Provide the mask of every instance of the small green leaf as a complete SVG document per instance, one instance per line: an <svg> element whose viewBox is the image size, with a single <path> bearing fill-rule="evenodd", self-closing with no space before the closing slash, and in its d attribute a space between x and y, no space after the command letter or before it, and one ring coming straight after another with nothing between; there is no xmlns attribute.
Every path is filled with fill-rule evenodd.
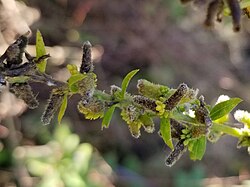
<svg viewBox="0 0 250 187"><path fill-rule="evenodd" d="M29 77L27 76L19 76L17 77L8 77L8 82L12 84L15 83L26 83L29 79Z"/></svg>
<svg viewBox="0 0 250 187"><path fill-rule="evenodd" d="M76 83L84 79L86 76L85 74L77 73L78 74L73 74L68 80L68 85L71 92L73 92L73 93L78 91L78 87L77 87Z"/></svg>
<svg viewBox="0 0 250 187"><path fill-rule="evenodd" d="M44 55L46 55L46 51L45 46L43 39L43 38L40 31L38 30L37 29L36 36L36 59L37 59L43 56ZM47 62L48 61L44 60L38 64L37 65L38 68L40 72L44 73L46 69L46 66Z"/></svg>
<svg viewBox="0 0 250 187"><path fill-rule="evenodd" d="M161 118L160 127L160 132L163 139L166 144L173 150L174 148L172 141L171 134L171 130L170 119L168 118Z"/></svg>
<svg viewBox="0 0 250 187"><path fill-rule="evenodd" d="M123 79L122 84L121 98L124 98L125 93L129 83L132 78L139 70L139 69L135 70L134 70L127 74L125 78Z"/></svg>
<svg viewBox="0 0 250 187"><path fill-rule="evenodd" d="M217 104L212 108L210 112L210 116L213 121L222 117L226 115L232 111L242 100L239 98L231 98L231 99L221 102Z"/></svg>
<svg viewBox="0 0 250 187"><path fill-rule="evenodd" d="M65 94L60 108L58 115L58 123L60 124L63 117L65 113L67 106L67 102L68 98L67 94Z"/></svg>
<svg viewBox="0 0 250 187"><path fill-rule="evenodd" d="M205 154L206 148L206 138L207 137L203 136L201 138L193 140L191 140L190 144L192 144L191 148L189 148L190 154L190 158L193 160L201 160L204 154ZM190 151L191 150L193 151Z"/></svg>
<svg viewBox="0 0 250 187"><path fill-rule="evenodd" d="M114 106L110 107L104 115L102 123L102 129L103 127L108 128L111 120L112 118L112 116L114 112L116 105L112 105Z"/></svg>

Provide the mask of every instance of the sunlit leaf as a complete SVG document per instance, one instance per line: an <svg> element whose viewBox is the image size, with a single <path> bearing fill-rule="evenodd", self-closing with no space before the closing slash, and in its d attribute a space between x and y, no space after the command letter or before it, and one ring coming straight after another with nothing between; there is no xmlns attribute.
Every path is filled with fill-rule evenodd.
<svg viewBox="0 0 250 187"><path fill-rule="evenodd" d="M45 46L43 39L43 38L40 31L38 30L37 29L36 36L36 59L37 59L43 56L44 55L46 55L46 51ZM37 66L39 70L39 71L44 73L46 69L46 66L47 62L48 61L44 60L38 64L37 65Z"/></svg>
<svg viewBox="0 0 250 187"><path fill-rule="evenodd" d="M77 87L76 83L84 79L86 76L85 74L77 73L78 74L73 74L68 80L68 82L69 88L71 92L76 92L78 91L78 87Z"/></svg>
<svg viewBox="0 0 250 187"><path fill-rule="evenodd" d="M116 106L114 105L111 107L110 107L104 115L102 123L102 129L103 127L108 128L114 112Z"/></svg>
<svg viewBox="0 0 250 187"><path fill-rule="evenodd" d="M193 140L189 143L193 145L189 148L190 154L190 158L193 160L201 160L204 154L205 154L206 148L206 138L207 137L203 136L201 138Z"/></svg>
<svg viewBox="0 0 250 187"><path fill-rule="evenodd" d="M173 150L174 148L172 141L171 134L171 128L170 119L168 118L161 118L160 127L160 132L163 139L166 144Z"/></svg>
<svg viewBox="0 0 250 187"><path fill-rule="evenodd" d="M67 107L67 103L68 97L65 93L60 109L58 115L58 123L60 124L63 117L65 113Z"/></svg>
<svg viewBox="0 0 250 187"><path fill-rule="evenodd" d="M210 114L211 119L214 120L218 119L226 115L232 111L242 100L239 98L231 98L231 99L221 102L217 104L211 109Z"/></svg>
<svg viewBox="0 0 250 187"><path fill-rule="evenodd" d="M121 98L124 98L125 93L129 83L132 78L139 70L139 69L135 70L134 70L127 74L125 78L123 79L122 84Z"/></svg>

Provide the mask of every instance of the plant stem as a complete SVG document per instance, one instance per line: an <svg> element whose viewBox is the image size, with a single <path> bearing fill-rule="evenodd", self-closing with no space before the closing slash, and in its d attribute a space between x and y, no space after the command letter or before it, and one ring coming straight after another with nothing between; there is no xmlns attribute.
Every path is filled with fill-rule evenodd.
<svg viewBox="0 0 250 187"><path fill-rule="evenodd" d="M104 92L100 90L95 89L94 94L93 96L101 100L110 101L111 101L111 95Z"/></svg>
<svg viewBox="0 0 250 187"><path fill-rule="evenodd" d="M237 128L231 127L226 125L220 124L213 124L212 128L210 129L212 130L225 133L226 134L233 136L238 138L241 137L241 130Z"/></svg>

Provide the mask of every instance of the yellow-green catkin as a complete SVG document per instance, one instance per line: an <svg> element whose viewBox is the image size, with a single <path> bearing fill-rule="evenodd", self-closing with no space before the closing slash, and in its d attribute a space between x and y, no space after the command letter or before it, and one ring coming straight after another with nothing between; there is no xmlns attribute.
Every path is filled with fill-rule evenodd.
<svg viewBox="0 0 250 187"><path fill-rule="evenodd" d="M143 125L140 119L139 118L141 114L141 111L137 108L132 105L130 105L128 106L123 108L121 112L122 119L127 123L132 136L136 138L139 138L141 133L140 134L140 129L142 126Z"/></svg>
<svg viewBox="0 0 250 187"><path fill-rule="evenodd" d="M179 103L180 104L181 104L193 101L193 100L197 99L197 97L199 90L197 89L193 90L195 89L190 89L190 87L187 91L187 92L181 99Z"/></svg>
<svg viewBox="0 0 250 187"><path fill-rule="evenodd" d="M119 100L121 98L121 94L120 94L122 89L119 87L115 85L111 85L110 89L110 93L113 100Z"/></svg>
<svg viewBox="0 0 250 187"><path fill-rule="evenodd" d="M161 98L162 97L167 98L170 90L168 87L161 85L152 83L144 79L140 79L139 81L138 79L137 87L139 94L143 95L144 96L152 99L156 99L156 100Z"/></svg>
<svg viewBox="0 0 250 187"><path fill-rule="evenodd" d="M10 84L9 90L18 98L23 100L27 105L30 109L34 109L34 108L38 107L39 103L34 95L34 94L29 84L25 83L20 83L22 84Z"/></svg>
<svg viewBox="0 0 250 187"><path fill-rule="evenodd" d="M105 103L99 100L97 100L93 98L92 98L88 100L82 100L78 103L77 108L78 106L78 111L83 114L84 114L86 119L89 119L94 120L100 118L102 118L104 115L105 107Z"/></svg>
<svg viewBox="0 0 250 187"><path fill-rule="evenodd" d="M129 125L129 129L131 134L134 138L139 138L141 134L140 131L140 129L142 125L142 123L136 121L134 122L133 122L129 124L127 125Z"/></svg>
<svg viewBox="0 0 250 187"><path fill-rule="evenodd" d="M153 133L155 130L155 125L152 118L147 115L141 115L139 118L139 119L142 123L142 127L143 126L145 131L148 133Z"/></svg>
<svg viewBox="0 0 250 187"><path fill-rule="evenodd" d="M96 85L97 79L96 74L92 73L88 73L86 77L82 80L77 83L77 84L79 91L79 92L84 98L85 99L91 98L93 94L96 87Z"/></svg>

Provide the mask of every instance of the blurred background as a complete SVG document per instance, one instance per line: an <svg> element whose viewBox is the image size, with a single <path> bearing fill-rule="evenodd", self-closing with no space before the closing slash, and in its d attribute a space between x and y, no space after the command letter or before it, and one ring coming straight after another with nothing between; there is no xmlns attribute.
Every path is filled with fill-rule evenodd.
<svg viewBox="0 0 250 187"><path fill-rule="evenodd" d="M239 107L246 110L250 110L250 43L250 21L242 17L242 31L238 34L233 33L230 18L225 18L222 24L216 24L215 29L211 30L203 27L203 22L205 18L205 11L196 9L190 5L181 5L179 1L165 0L128 0L124 1L108 0L25 0L21 1L9 0L0 0L0 54L4 53L8 45L14 41L17 35L25 33L29 30L33 32L27 49L31 54L35 54L35 33L38 28L42 32L48 53L52 56L49 60L47 73L59 80L66 80L69 76L66 70L66 66L69 62L80 66L81 55L81 44L88 39L93 45L93 55L95 66L95 71L98 76L98 89L109 90L109 86L113 84L120 85L123 77L131 70L139 68L141 72L132 80L129 90L136 93L136 79L145 78L153 82L175 87L184 82L194 88L199 88L201 94L205 96L207 103L213 104L220 94L226 94L232 97L241 97L244 101ZM126 125L121 119L118 113L113 118L109 129L101 130L101 120L87 121L77 110L76 105L80 98L76 96L71 99L62 125L58 126L55 119L51 126L43 126L39 120L49 95L50 88L44 85L32 84L40 103L39 109L28 110L25 104L7 92L1 94L0 113L0 187L35 187L39 186L46 187L159 187L167 186L180 187L234 187L238 186L245 187L250 186L250 160L246 150L236 148L237 140L226 136L222 138L215 144L209 144L205 156L202 161L190 161L187 154L171 168L165 167L164 160L170 150L166 147L157 132L150 134L142 133L141 138L136 139L131 136Z"/></svg>

